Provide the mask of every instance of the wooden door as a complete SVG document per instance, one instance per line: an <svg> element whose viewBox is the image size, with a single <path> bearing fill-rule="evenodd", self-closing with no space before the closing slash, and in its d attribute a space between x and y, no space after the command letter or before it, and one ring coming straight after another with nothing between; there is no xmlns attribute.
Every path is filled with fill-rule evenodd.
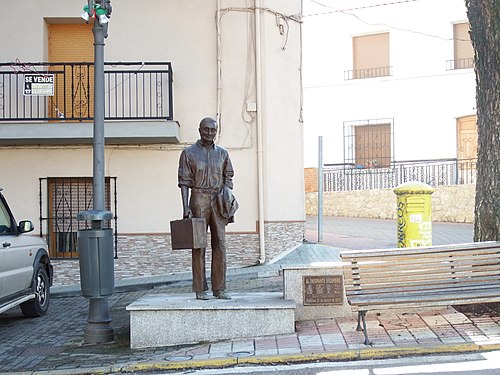
<svg viewBox="0 0 500 375"><path fill-rule="evenodd" d="M477 158L477 132L476 115L462 117L457 119L457 157L459 160L464 159L473 159Z"/></svg>
<svg viewBox="0 0 500 375"><path fill-rule="evenodd" d="M477 148L478 141L477 128L477 119L475 115L462 117L457 119L457 152L459 180L463 183L471 183L475 182L476 176L476 170Z"/></svg>
<svg viewBox="0 0 500 375"><path fill-rule="evenodd" d="M92 26L84 23L82 24L48 24L48 50L49 62L59 64L51 67L51 72L56 76L54 89L55 94L49 101L49 117L57 117L63 119L90 120L93 116L93 70L94 52ZM88 63L74 65L70 63Z"/></svg>

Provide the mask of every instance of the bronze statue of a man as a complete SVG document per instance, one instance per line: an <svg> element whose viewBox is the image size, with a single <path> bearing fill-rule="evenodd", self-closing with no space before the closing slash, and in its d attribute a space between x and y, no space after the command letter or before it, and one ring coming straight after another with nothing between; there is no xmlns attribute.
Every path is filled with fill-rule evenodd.
<svg viewBox="0 0 500 375"><path fill-rule="evenodd" d="M232 194L234 170L227 150L215 144L214 140L217 134L217 122L213 119L208 117L201 120L199 128L200 139L194 144L184 149L179 159L178 182L181 192L183 207L183 218L205 218L206 224L210 228L212 253L211 274L212 293L218 299L231 299L230 295L226 291L226 261L225 226L233 220L234 213L237 208L237 203ZM193 290L196 294L196 299L208 300L209 298L206 292L208 288L205 270L205 248L192 249Z"/></svg>

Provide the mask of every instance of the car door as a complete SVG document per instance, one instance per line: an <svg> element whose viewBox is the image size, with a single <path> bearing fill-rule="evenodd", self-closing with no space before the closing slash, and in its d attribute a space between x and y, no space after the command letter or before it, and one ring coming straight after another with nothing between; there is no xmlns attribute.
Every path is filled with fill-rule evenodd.
<svg viewBox="0 0 500 375"><path fill-rule="evenodd" d="M4 297L3 287L6 271L5 256L9 242L8 240L11 229L11 222L10 215L0 195L0 298Z"/></svg>
<svg viewBox="0 0 500 375"><path fill-rule="evenodd" d="M0 248L2 263L0 274L0 298L19 292L29 287L31 281L33 269L33 258L36 251L32 244L31 236L22 235L18 235L15 221L11 213L8 208L4 199L0 199Z"/></svg>

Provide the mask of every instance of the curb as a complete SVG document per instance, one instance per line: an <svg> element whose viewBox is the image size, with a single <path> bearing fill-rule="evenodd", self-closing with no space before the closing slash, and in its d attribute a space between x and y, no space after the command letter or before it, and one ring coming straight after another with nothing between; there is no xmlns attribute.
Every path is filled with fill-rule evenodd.
<svg viewBox="0 0 500 375"><path fill-rule="evenodd" d="M210 360L187 361L164 363L146 363L121 367L121 372L132 371L175 370L183 370L205 368L215 368L239 365L267 365L300 363L330 361L348 361L393 358L407 356L427 355L453 353L464 353L500 350L500 344L486 344L482 345L471 343L462 344L446 345L428 347L376 348L349 350L327 353L314 353L252 357L223 358Z"/></svg>
<svg viewBox="0 0 500 375"><path fill-rule="evenodd" d="M150 362L108 366L104 367L41 371L32 372L31 375L43 375L47 374L62 375L107 374L125 372L134 372L139 373L163 370L190 370L206 368L221 368L239 365L268 365L331 361L349 361L392 358L423 355L428 355L452 353L467 353L500 350L500 343L492 344L484 344L467 343L458 344L422 347L411 347L391 348L393 347L359 349L328 353L319 353L246 357L222 358L199 360L171 362Z"/></svg>

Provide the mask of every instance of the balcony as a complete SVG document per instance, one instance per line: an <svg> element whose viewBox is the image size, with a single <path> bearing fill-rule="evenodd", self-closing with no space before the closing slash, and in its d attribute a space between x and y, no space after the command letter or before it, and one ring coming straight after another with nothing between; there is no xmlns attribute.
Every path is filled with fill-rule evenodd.
<svg viewBox="0 0 500 375"><path fill-rule="evenodd" d="M474 67L474 59L472 58L461 58L463 59L447 60L446 63L446 70L469 69Z"/></svg>
<svg viewBox="0 0 500 375"><path fill-rule="evenodd" d="M350 70L344 71L344 80L350 80L361 79L381 77L392 76L392 66L384 66L382 67L366 68L362 69Z"/></svg>
<svg viewBox="0 0 500 375"><path fill-rule="evenodd" d="M20 63L0 63L0 145L19 145L42 144L55 145L92 144L93 125L94 68L93 63ZM171 62L106 62L105 67L105 131L107 144L179 143L179 127L173 118L173 74Z"/></svg>

